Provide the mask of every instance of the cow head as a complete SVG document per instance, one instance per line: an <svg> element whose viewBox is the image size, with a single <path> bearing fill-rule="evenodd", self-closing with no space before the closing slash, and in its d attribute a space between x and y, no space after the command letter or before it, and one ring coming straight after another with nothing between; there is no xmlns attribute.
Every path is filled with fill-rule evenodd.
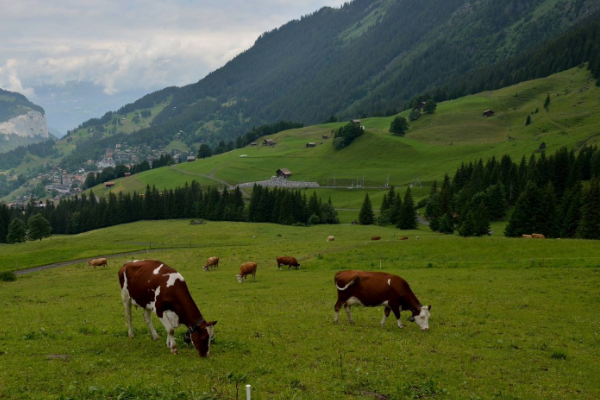
<svg viewBox="0 0 600 400"><path fill-rule="evenodd" d="M423 306L418 310L418 314L413 310L413 316L409 317L411 322L416 322L419 327L424 331L429 330L429 325L430 311L432 306L431 305L427 306Z"/></svg>
<svg viewBox="0 0 600 400"><path fill-rule="evenodd" d="M200 357L207 357L210 351L210 343L214 336L214 327L217 323L217 321L212 321L206 323L205 327L198 326L192 331L191 335L191 341L199 353Z"/></svg>
<svg viewBox="0 0 600 400"><path fill-rule="evenodd" d="M239 283L242 283L243 281L243 276L239 274L237 275L236 276L236 277Z"/></svg>

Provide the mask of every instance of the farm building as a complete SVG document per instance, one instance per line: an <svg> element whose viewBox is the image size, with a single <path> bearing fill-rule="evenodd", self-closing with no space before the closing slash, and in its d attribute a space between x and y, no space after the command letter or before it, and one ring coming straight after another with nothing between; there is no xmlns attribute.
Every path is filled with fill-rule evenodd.
<svg viewBox="0 0 600 400"><path fill-rule="evenodd" d="M308 142L306 145L307 149L309 147L316 147L316 143L314 142Z"/></svg>
<svg viewBox="0 0 600 400"><path fill-rule="evenodd" d="M495 112L492 110L488 110L490 109L483 111L483 116L487 117L491 117L494 116Z"/></svg>
<svg viewBox="0 0 600 400"><path fill-rule="evenodd" d="M126 177L130 177L131 175L131 173L129 172L127 172L123 175Z"/></svg>
<svg viewBox="0 0 600 400"><path fill-rule="evenodd" d="M361 120L359 119L355 119L351 121L353 122L353 123L360 126L361 124Z"/></svg>
<svg viewBox="0 0 600 400"><path fill-rule="evenodd" d="M282 169L278 169L276 172L277 177L283 178L287 179L292 176L292 173L286 168L280 168Z"/></svg>
<svg viewBox="0 0 600 400"><path fill-rule="evenodd" d="M263 143L263 145L274 146L276 143L271 139L265 139Z"/></svg>
<svg viewBox="0 0 600 400"><path fill-rule="evenodd" d="M427 102L421 102L418 104L418 108L421 109L423 109L425 107L426 103Z"/></svg>
<svg viewBox="0 0 600 400"><path fill-rule="evenodd" d="M258 145L258 143L256 142L251 142L250 145L251 146L253 147Z"/></svg>
<svg viewBox="0 0 600 400"><path fill-rule="evenodd" d="M111 181L107 182L105 182L105 188L113 188L115 185L115 183Z"/></svg>
<svg viewBox="0 0 600 400"><path fill-rule="evenodd" d="M194 162L196 159L196 157L194 156L188 156L187 158L187 162Z"/></svg>

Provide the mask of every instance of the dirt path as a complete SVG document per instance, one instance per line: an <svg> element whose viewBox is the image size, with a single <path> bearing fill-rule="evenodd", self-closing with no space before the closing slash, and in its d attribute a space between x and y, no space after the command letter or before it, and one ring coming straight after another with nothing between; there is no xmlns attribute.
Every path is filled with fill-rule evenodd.
<svg viewBox="0 0 600 400"><path fill-rule="evenodd" d="M55 263L41 266L18 270L13 272L18 276L31 273L38 272L45 270L57 268L65 266L77 264L85 262L93 258L105 258L109 259L114 258L133 255L150 253L160 251L165 249L154 249L150 250L141 250L132 252L120 253L103 256L101 255L93 257L62 262Z"/></svg>

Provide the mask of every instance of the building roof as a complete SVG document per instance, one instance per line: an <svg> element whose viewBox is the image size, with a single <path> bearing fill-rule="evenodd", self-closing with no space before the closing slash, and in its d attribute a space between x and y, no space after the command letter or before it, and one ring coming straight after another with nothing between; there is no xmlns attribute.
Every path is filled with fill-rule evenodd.
<svg viewBox="0 0 600 400"><path fill-rule="evenodd" d="M192 161L196 159L196 157L194 156L188 156L187 159L188 161Z"/></svg>
<svg viewBox="0 0 600 400"><path fill-rule="evenodd" d="M291 171L288 170L290 169L285 168L281 168L276 172L280 172L285 175L292 175Z"/></svg>
<svg viewBox="0 0 600 400"><path fill-rule="evenodd" d="M361 120L359 119L353 119L352 122L358 124L362 123L361 122Z"/></svg>
<svg viewBox="0 0 600 400"><path fill-rule="evenodd" d="M274 139L265 139L265 140L264 142L269 144L273 144L276 143L272 140Z"/></svg>

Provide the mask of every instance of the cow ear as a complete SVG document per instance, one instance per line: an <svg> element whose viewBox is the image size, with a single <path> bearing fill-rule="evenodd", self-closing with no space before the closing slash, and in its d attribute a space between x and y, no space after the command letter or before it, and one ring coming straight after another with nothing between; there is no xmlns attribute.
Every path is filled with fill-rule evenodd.
<svg viewBox="0 0 600 400"><path fill-rule="evenodd" d="M209 326L213 326L217 324L217 321L211 321L206 324Z"/></svg>
<svg viewBox="0 0 600 400"><path fill-rule="evenodd" d="M429 311L431 311L432 306L430 305L428 306L427 306Z"/></svg>

